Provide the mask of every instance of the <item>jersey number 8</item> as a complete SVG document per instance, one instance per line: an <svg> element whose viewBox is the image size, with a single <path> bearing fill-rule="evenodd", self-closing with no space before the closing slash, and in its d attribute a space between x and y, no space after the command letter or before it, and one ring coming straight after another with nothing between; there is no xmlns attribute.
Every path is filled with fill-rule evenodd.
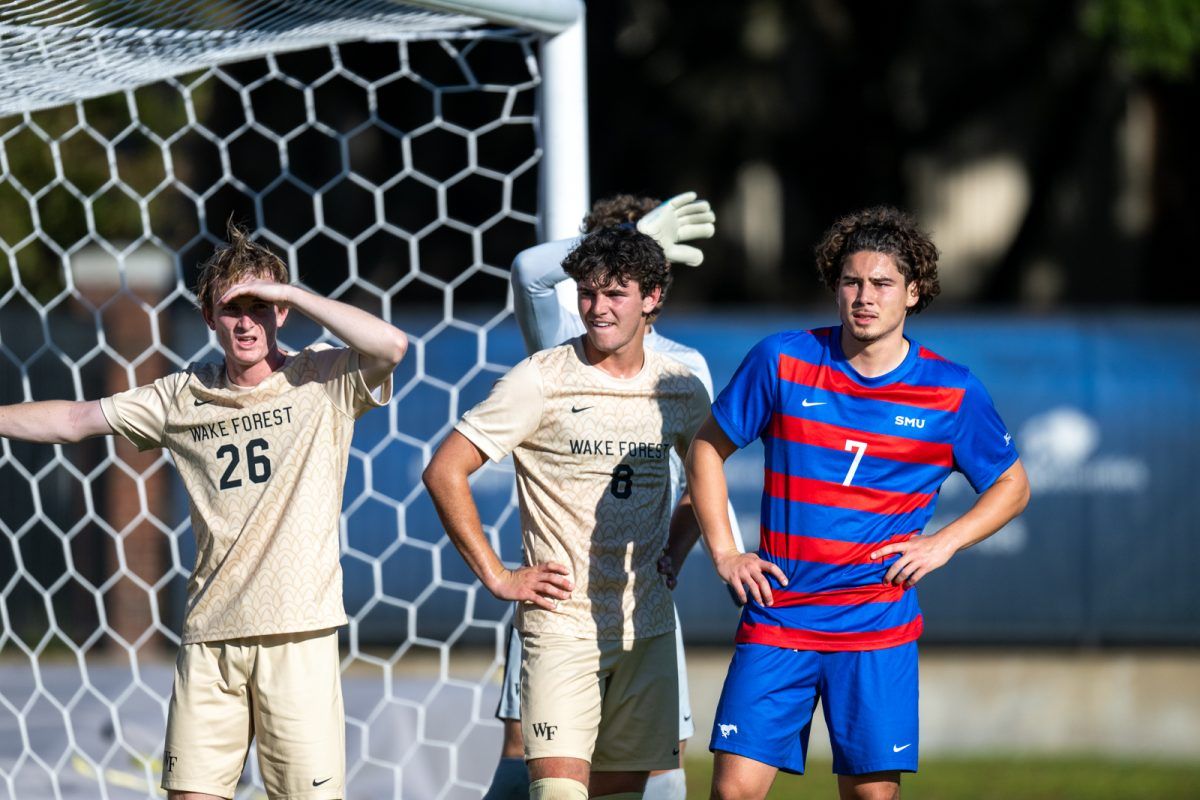
<svg viewBox="0 0 1200 800"><path fill-rule="evenodd" d="M610 484L610 493L619 499L627 499L631 496L632 488L632 480L634 472L631 466L627 464L619 464L614 469L612 473L612 480Z"/></svg>

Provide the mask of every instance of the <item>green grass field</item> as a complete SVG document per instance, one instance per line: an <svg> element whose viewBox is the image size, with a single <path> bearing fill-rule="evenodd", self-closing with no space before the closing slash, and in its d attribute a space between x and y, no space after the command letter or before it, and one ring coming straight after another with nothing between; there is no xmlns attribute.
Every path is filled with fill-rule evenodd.
<svg viewBox="0 0 1200 800"><path fill-rule="evenodd" d="M1200 763L1125 761L1078 758L1014 758L936 760L923 758L920 773L903 777L902 786L905 800L1108 800L1181 800L1185 798L1200 798ZM808 800L836 798L836 781L828 761L810 760L806 776L780 774L768 796L772 800ZM712 761L708 755L687 759L688 800L705 800L709 795Z"/></svg>

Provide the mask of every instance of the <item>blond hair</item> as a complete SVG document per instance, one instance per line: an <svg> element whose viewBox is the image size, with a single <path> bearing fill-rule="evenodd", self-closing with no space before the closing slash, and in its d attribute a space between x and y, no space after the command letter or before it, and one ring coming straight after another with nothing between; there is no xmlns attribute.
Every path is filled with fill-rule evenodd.
<svg viewBox="0 0 1200 800"><path fill-rule="evenodd" d="M231 219L227 225L227 242L218 245L211 256L202 263L195 290L196 300L201 310L210 311L225 289L248 278L256 277L288 284L290 277L288 269L282 259L265 246L252 241L247 231Z"/></svg>

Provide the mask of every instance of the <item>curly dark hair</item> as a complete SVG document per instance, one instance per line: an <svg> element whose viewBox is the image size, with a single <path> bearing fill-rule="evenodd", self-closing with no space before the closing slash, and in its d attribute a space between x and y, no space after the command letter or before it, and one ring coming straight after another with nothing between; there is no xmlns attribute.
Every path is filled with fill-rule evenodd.
<svg viewBox="0 0 1200 800"><path fill-rule="evenodd" d="M575 282L586 281L603 287L615 281L624 287L631 281L637 281L642 297L647 297L657 288L661 289L659 304L646 316L653 318L659 313L672 282L672 276L662 248L654 239L637 231L630 226L602 228L584 237L563 262L563 269Z"/></svg>
<svg viewBox="0 0 1200 800"><path fill-rule="evenodd" d="M653 198L628 194L619 194L614 196L597 200L582 221L581 233L589 233L604 228L635 222L659 205L661 201Z"/></svg>
<svg viewBox="0 0 1200 800"><path fill-rule="evenodd" d="M213 253L201 266L195 290L198 305L202 310L211 311L225 289L245 279L257 277L287 284L290 278L288 269L283 260L265 246L252 241L246 229L230 219L227 225L227 242L217 246Z"/></svg>
<svg viewBox="0 0 1200 800"><path fill-rule="evenodd" d="M917 282L918 301L907 313L916 314L923 310L940 291L937 273L938 250L928 235L920 229L912 216L893 207L876 206L841 217L825 233L815 249L816 267L824 285L832 291L836 291L844 263L853 254L866 251L883 253L892 256L906 284Z"/></svg>

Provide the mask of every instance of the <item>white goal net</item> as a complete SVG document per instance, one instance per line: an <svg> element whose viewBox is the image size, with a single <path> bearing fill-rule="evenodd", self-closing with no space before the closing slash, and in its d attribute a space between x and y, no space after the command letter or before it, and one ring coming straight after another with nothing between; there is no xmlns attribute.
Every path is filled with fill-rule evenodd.
<svg viewBox="0 0 1200 800"><path fill-rule="evenodd" d="M478 15L447 14L378 0L294 3L247 1L174 3L0 2L0 389L0 402L99 398L220 354L193 305L196 266L221 238L231 216L286 258L296 282L380 314L410 333L414 345L395 376L396 400L358 422L341 520L348 626L342 641L349 797L476 798L482 793L498 752L499 727L492 718L507 608L478 585L446 539L418 477L433 448L457 418L523 352L510 315L506 271L516 251L535 242L539 232L539 165L543 162L541 35L518 27L479 27ZM0 455L0 799L156 797L171 671L194 549L184 493L164 452L142 453L110 436L73 446L36 446L3 440ZM506 561L520 560L511 472L489 466L475 483L485 524ZM294 315L280 334L285 346L303 346L323 333ZM252 757L237 797L264 798Z"/></svg>

